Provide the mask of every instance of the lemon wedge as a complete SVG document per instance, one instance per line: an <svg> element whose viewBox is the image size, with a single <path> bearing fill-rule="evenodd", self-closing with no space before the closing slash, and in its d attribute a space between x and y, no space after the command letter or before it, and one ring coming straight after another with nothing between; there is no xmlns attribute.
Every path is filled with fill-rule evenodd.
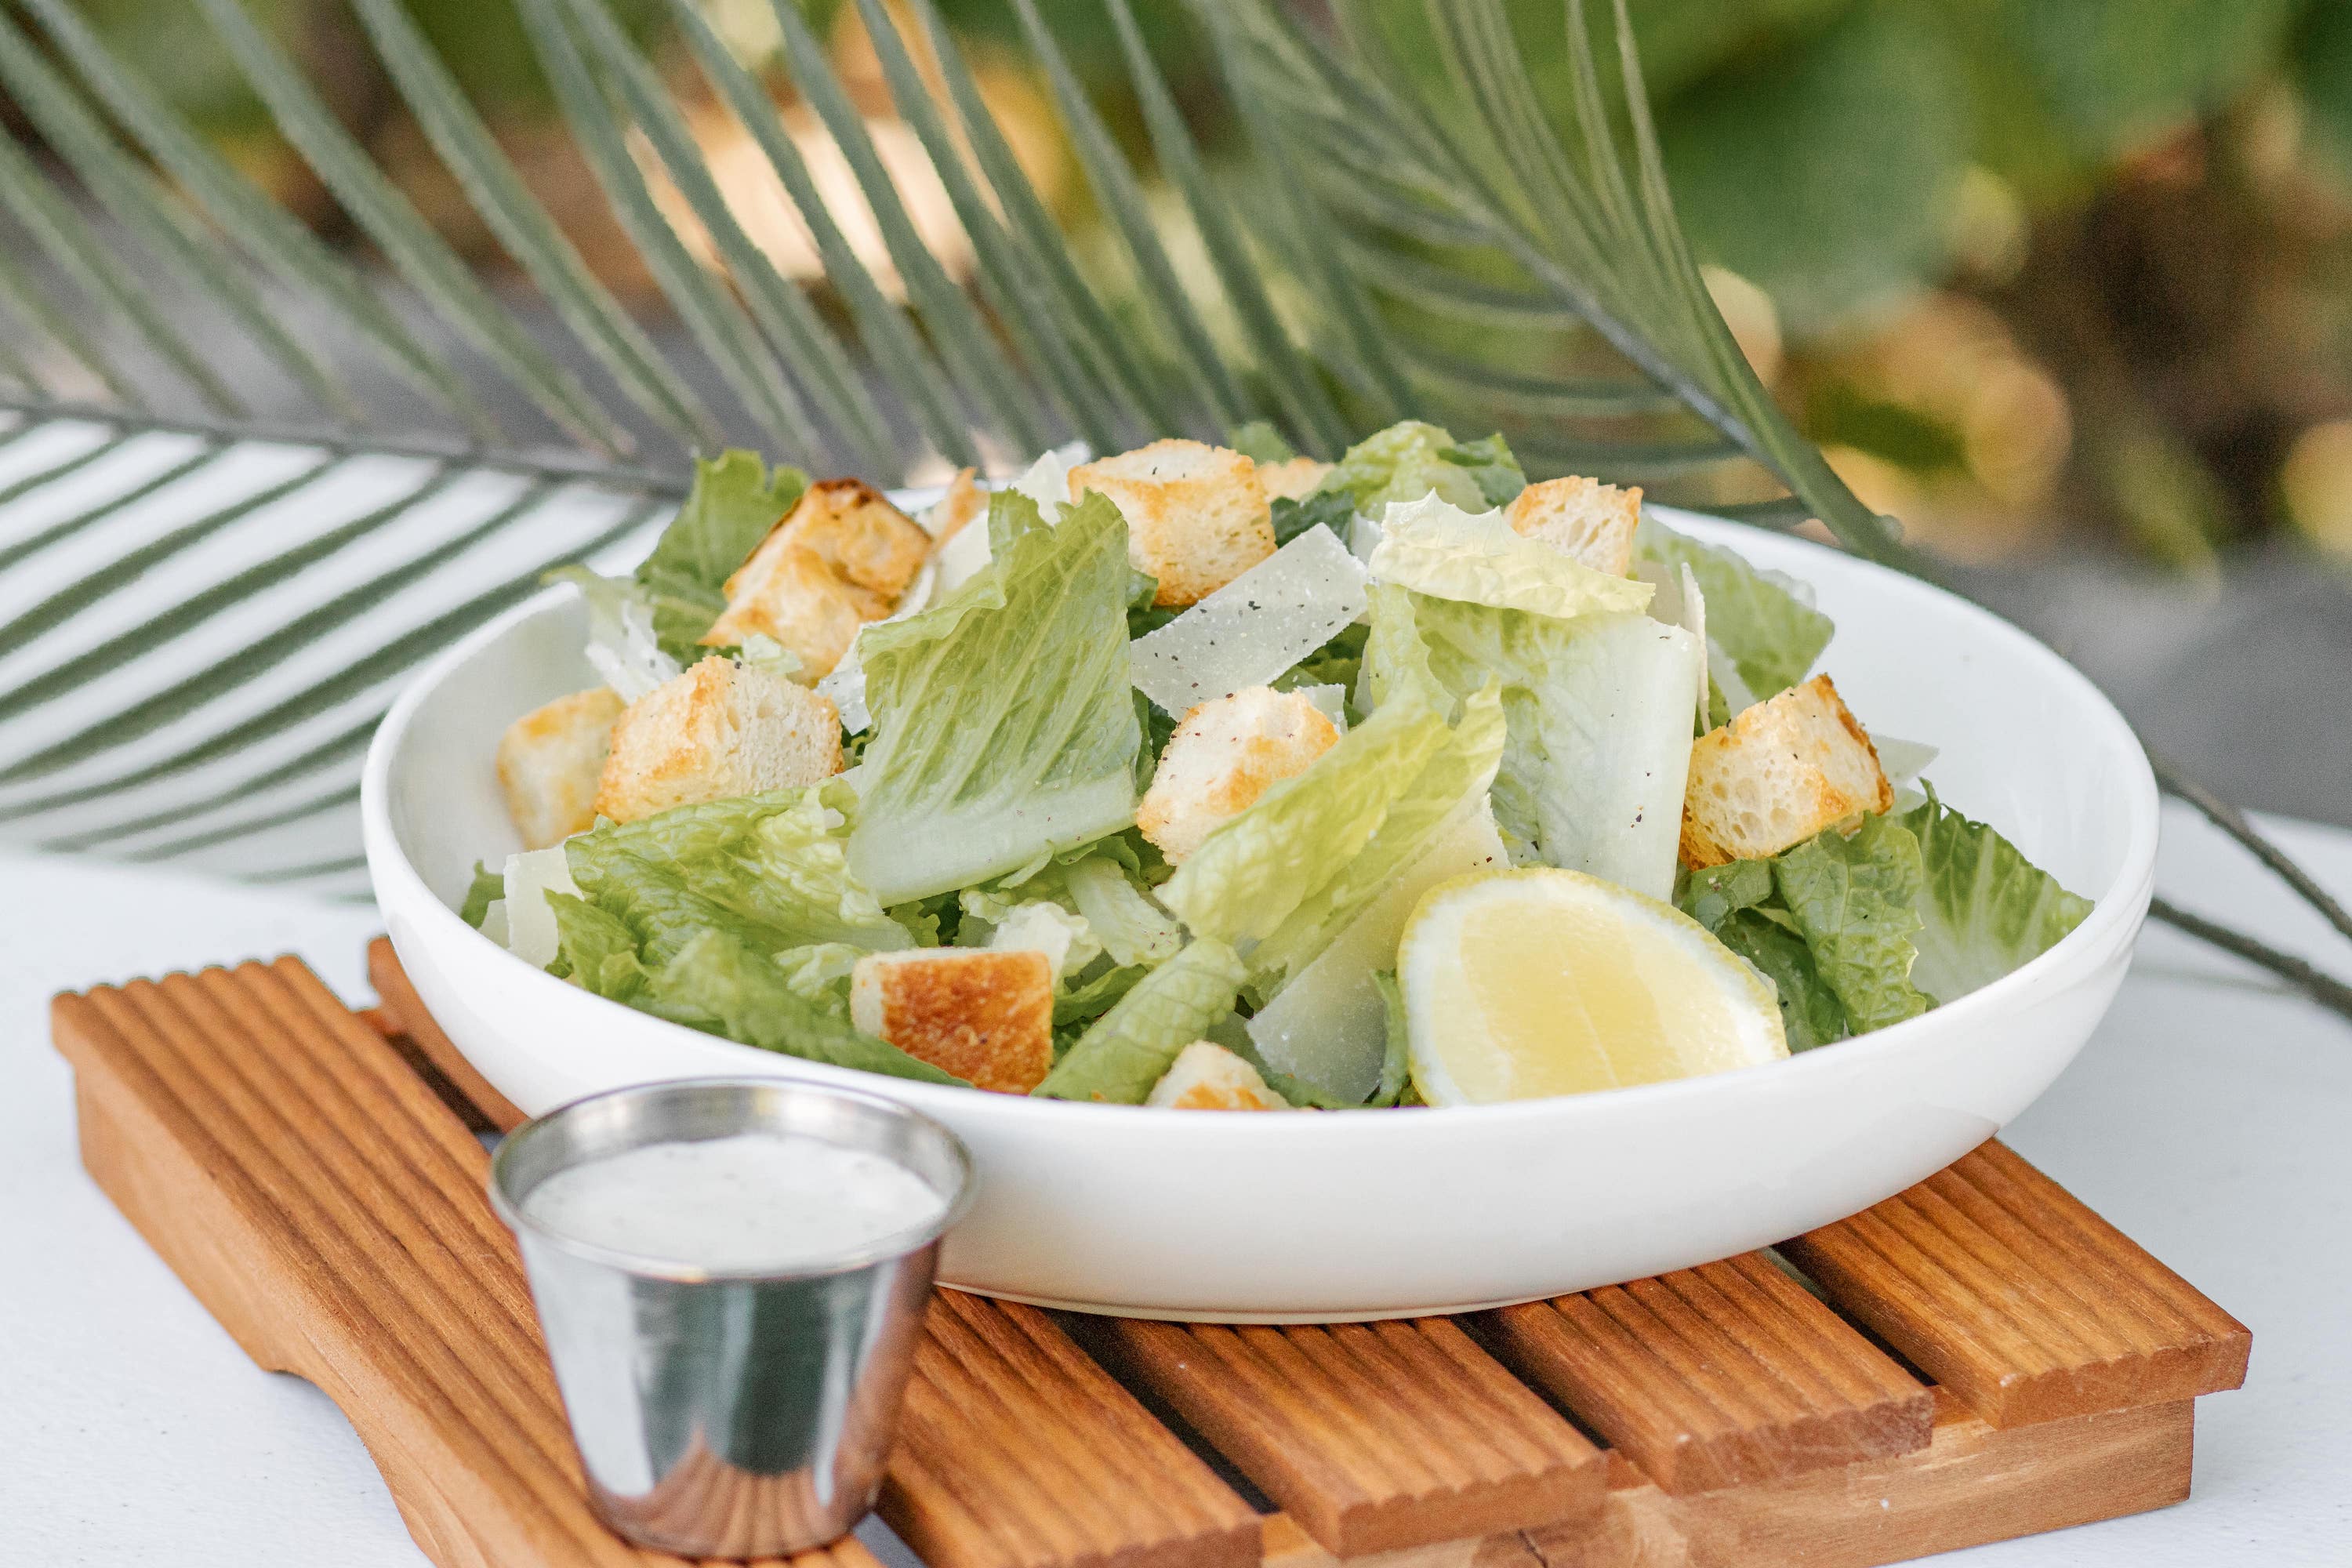
<svg viewBox="0 0 2352 1568"><path fill-rule="evenodd" d="M1534 868L1475 874L1433 887L1417 905L1400 943L1398 972L1405 1002L1412 1079L1431 1105L1463 1105L1567 1095L1712 1073L1784 1058L1790 1053L1770 984L1685 914L1643 895L1578 871Z"/></svg>

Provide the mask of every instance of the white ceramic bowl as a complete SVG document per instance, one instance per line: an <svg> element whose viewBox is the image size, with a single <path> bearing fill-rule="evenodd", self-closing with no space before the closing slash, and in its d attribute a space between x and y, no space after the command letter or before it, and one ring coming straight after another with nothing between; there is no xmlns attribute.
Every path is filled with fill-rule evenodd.
<svg viewBox="0 0 2352 1568"><path fill-rule="evenodd" d="M2083 676L2020 630L1947 593L1818 545L1709 520L1674 517L1675 525L1811 582L1839 631L1824 660L1853 710L1874 729L1943 748L1927 774L1953 806L1990 822L2096 908L2074 933L2018 973L1916 1019L1783 1062L1696 1079L1500 1107L1317 1115L1208 1114L1055 1102L881 1079L729 1043L606 1002L526 965L455 915L477 858L497 858L518 846L492 774L493 745L515 715L594 680L580 652L584 616L569 587L537 596L455 647L410 685L374 737L362 785L366 847L375 893L404 967L440 1025L498 1089L533 1115L590 1092L673 1078L756 1073L880 1089L947 1122L969 1143L980 1173L975 1205L948 1243L940 1274L954 1285L1034 1302L1135 1315L1265 1321L1331 1320L1466 1310L1627 1280L1763 1246L1857 1211L1929 1174L1998 1131L2052 1082L2085 1040L2118 986L2151 893L2158 795L2145 757L2121 716Z"/></svg>

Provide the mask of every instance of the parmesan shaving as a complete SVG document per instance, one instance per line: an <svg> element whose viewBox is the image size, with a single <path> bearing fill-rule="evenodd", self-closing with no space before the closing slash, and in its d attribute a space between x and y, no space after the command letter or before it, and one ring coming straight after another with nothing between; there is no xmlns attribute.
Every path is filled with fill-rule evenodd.
<svg viewBox="0 0 2352 1568"><path fill-rule="evenodd" d="M1363 567L1326 527L1309 529L1162 627L1130 643L1134 684L1164 710L1180 716L1200 703L1222 698L1247 687L1268 685L1365 613L1368 580Z"/></svg>

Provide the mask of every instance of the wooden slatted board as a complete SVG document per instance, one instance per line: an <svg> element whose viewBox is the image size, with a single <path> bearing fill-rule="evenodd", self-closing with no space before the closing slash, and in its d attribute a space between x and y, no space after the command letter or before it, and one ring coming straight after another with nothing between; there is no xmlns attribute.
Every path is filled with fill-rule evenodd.
<svg viewBox="0 0 2352 1568"><path fill-rule="evenodd" d="M1227 1327L1071 1318L942 1290L919 1354L879 1511L932 1568L1303 1568L1378 1553L1384 1568L1856 1568L2163 1506L2188 1494L2194 1397L2242 1383L2251 1342L2242 1326L2013 1153L1993 1142L1874 1209L1759 1255L1472 1318L1323 1327ZM520 1119L439 1033L381 941L370 955L382 1005L355 1015L292 959L59 996L53 1033L75 1068L83 1157L93 1176L260 1365L301 1375L335 1397L371 1449L421 1548L443 1568L675 1563L618 1542L589 1512L512 1240L487 1206L482 1131ZM853 1540L799 1559L799 1568L875 1568Z"/></svg>

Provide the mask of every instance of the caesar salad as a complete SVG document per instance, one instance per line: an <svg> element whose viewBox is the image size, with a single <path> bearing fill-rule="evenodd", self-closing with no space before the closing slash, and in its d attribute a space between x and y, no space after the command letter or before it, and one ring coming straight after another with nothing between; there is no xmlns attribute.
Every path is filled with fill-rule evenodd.
<svg viewBox="0 0 2352 1568"><path fill-rule="evenodd" d="M1529 482L1506 442L1403 422L1324 462L1293 454L1262 426L1214 445L1173 438L1096 459L1065 449L991 490L964 470L932 505L908 510L856 479L817 481L741 451L699 464L691 494L633 574L558 573L584 596L591 686L514 720L491 762L525 848L478 867L463 916L527 962L614 1003L756 1047L905 1079L1047 1098L1195 1109L1330 1110L1482 1103L1606 1089L1761 1064L1899 1023L2006 974L2064 937L2090 909L1990 827L1945 805L1923 775L1933 749L1870 731L1818 669L1834 629L1804 584L1644 517L1641 491L1572 476Z"/></svg>

